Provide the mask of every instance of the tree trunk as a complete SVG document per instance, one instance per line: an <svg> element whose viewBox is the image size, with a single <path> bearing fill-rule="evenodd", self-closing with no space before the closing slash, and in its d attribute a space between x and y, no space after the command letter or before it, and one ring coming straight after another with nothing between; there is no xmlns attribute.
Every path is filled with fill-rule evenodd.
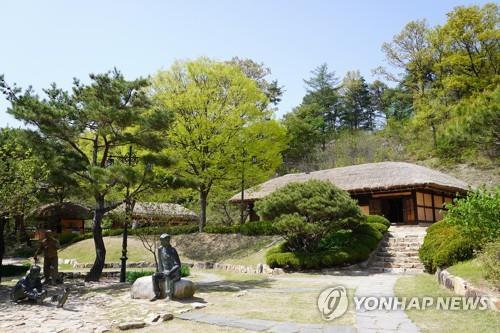
<svg viewBox="0 0 500 333"><path fill-rule="evenodd" d="M431 125L433 140L433 146L435 150L437 147L437 139L436 128L433 122L432 121Z"/></svg>
<svg viewBox="0 0 500 333"><path fill-rule="evenodd" d="M4 254L5 250L4 237L4 232L5 226L7 219L4 217L0 217L0 283L2 278L1 274L1 270L3 259Z"/></svg>
<svg viewBox="0 0 500 333"><path fill-rule="evenodd" d="M89 273L86 278L86 281L98 281L102 273L104 267L105 261L106 251L105 246L103 241L102 230L101 224L104 213L104 200L100 198L97 202L96 208L94 210L94 214L92 228L94 242L95 246L96 256L94 263Z"/></svg>
<svg viewBox="0 0 500 333"><path fill-rule="evenodd" d="M206 214L207 202L208 192L205 190L200 190L200 213L199 228L199 232L203 232L204 228L206 224Z"/></svg>
<svg viewBox="0 0 500 333"><path fill-rule="evenodd" d="M16 235L18 242L24 242L24 241L28 242L29 238L26 231L25 223L24 214L20 214L13 217L15 218L16 230Z"/></svg>

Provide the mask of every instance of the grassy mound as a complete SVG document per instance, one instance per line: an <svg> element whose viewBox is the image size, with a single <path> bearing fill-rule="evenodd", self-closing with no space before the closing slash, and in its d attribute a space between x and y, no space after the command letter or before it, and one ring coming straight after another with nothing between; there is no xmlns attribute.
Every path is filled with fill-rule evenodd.
<svg viewBox="0 0 500 333"><path fill-rule="evenodd" d="M243 257L251 256L259 252L263 248L276 241L280 237L274 236L246 236L238 234L217 234L195 233L197 234L176 235L172 236L172 243L178 251L182 261L213 261L238 260ZM81 263L91 263L95 260L94 244L92 239L86 239L68 246L59 252L59 257L66 259L75 259ZM152 254L145 249L139 239L134 236L129 236L128 241L128 250L127 255L130 262L146 261L147 262L155 262ZM109 237L104 237L104 241L106 249L106 262L120 262L122 240L121 236L111 236Z"/></svg>

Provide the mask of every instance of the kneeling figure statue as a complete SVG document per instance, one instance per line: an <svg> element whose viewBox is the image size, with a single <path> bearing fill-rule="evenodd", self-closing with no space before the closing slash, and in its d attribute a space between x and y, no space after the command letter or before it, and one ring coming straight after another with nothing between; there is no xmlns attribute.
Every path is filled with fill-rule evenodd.
<svg viewBox="0 0 500 333"><path fill-rule="evenodd" d="M42 285L40 277L41 270L39 265L33 265L29 270L27 275L19 280L14 287L11 293L11 300L15 302L26 300L34 301L40 305L47 296L47 291L42 289Z"/></svg>
<svg viewBox="0 0 500 333"><path fill-rule="evenodd" d="M179 281L181 277L180 271L181 265L179 256L175 248L171 246L170 241L171 237L167 234L162 234L160 237L160 241L161 245L158 249L158 272L152 276L153 284L153 288L155 296L150 300L153 301L166 297L171 300L174 295L174 288L175 282Z"/></svg>

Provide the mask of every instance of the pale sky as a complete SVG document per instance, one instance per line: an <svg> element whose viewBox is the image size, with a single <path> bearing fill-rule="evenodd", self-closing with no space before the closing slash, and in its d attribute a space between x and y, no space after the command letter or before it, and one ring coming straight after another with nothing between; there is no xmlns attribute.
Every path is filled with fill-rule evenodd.
<svg viewBox="0 0 500 333"><path fill-rule="evenodd" d="M4 74L8 82L15 82L24 87L31 85L39 92L53 82L66 89L70 87L73 76L85 82L91 72L98 73L117 67L129 78L154 74L158 69L166 69L177 59L192 59L202 56L225 60L236 56L262 62L273 71L273 76L286 90L279 108L279 117L300 103L305 92L303 79L309 77L311 70L325 61L341 78L348 70L359 70L369 81L373 80L372 69L385 64L380 48L383 42L388 41L410 20L426 18L432 25L445 23L447 12L460 5L482 4L487 1L455 1L451 0L387 1L333 1L237 0L161 1L46 1L0 0L0 20L2 31L0 42L0 74ZM9 104L0 96L0 127L20 125L5 111Z"/></svg>

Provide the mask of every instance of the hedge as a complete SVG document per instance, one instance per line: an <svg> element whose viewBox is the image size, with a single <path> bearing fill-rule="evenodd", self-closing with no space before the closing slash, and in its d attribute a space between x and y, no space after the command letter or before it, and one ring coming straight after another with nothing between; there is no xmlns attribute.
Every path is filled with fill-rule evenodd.
<svg viewBox="0 0 500 333"><path fill-rule="evenodd" d="M11 265L13 264L2 265L0 268L0 276L5 277L24 275L26 274L26 273L29 269L31 265L28 262L27 264L19 265Z"/></svg>
<svg viewBox="0 0 500 333"><path fill-rule="evenodd" d="M427 229L427 233L424 239L424 242L419 251L419 256L426 270L430 273L434 273L437 268L445 268L463 260L471 259L474 254L474 242L459 232L459 229L443 220L435 223Z"/></svg>

